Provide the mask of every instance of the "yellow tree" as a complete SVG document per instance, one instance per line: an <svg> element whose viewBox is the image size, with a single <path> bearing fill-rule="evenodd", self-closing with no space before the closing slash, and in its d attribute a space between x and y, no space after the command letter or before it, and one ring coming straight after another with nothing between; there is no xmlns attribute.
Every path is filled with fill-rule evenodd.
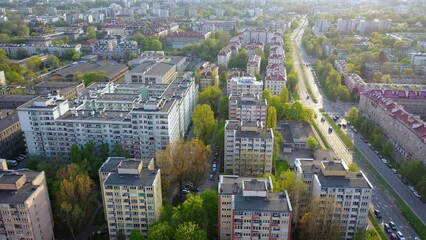
<svg viewBox="0 0 426 240"><path fill-rule="evenodd" d="M213 134L213 132L217 124L217 122L214 117L214 114L209 104L201 104L203 105L198 104L200 105L197 105L193 113L192 118L194 126L194 132L195 136L201 140L206 144L207 144L211 141Z"/></svg>
<svg viewBox="0 0 426 240"><path fill-rule="evenodd" d="M269 108L268 106L267 117L266 128L273 128L271 129L275 130L277 122L277 113L275 107L271 106Z"/></svg>
<svg viewBox="0 0 426 240"><path fill-rule="evenodd" d="M180 185L180 190L185 181L191 181L196 189L204 183L204 177L205 173L209 167L208 159L211 153L210 147L205 145L203 142L198 139L193 139L190 141L185 142L184 140L180 139L167 145L165 150L159 151L156 154L156 160L162 172L162 185L166 190L172 183L177 181Z"/></svg>

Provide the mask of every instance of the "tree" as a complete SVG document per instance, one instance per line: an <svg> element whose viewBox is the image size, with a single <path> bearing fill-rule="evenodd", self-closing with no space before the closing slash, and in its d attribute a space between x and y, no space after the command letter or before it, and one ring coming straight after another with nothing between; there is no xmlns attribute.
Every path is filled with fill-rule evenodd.
<svg viewBox="0 0 426 240"><path fill-rule="evenodd" d="M92 83L97 82L101 82L106 80L106 72L104 71L99 71L95 72L87 72L83 74L83 79L86 86L90 86Z"/></svg>
<svg viewBox="0 0 426 240"><path fill-rule="evenodd" d="M417 185L421 179L425 176L426 176L426 166L423 165L421 161L413 160L411 161L404 161L402 165L401 172L405 179L414 185Z"/></svg>
<svg viewBox="0 0 426 240"><path fill-rule="evenodd" d="M220 88L222 89L226 89L227 85L227 75L228 75L226 71L223 71L220 75Z"/></svg>
<svg viewBox="0 0 426 240"><path fill-rule="evenodd" d="M203 199L199 196L191 194L187 194L187 198L184 202L173 209L172 221L178 225L178 223L187 222L192 222L200 226L202 226L204 222L205 218L205 210L206 210L203 205Z"/></svg>
<svg viewBox="0 0 426 240"><path fill-rule="evenodd" d="M173 239L174 231L174 230L170 225L168 222L160 222L154 224L149 228L148 233L147 239L150 240L168 240Z"/></svg>
<svg viewBox="0 0 426 240"><path fill-rule="evenodd" d="M391 141L389 140L383 145L382 149L384 156L392 156L393 150L393 145Z"/></svg>
<svg viewBox="0 0 426 240"><path fill-rule="evenodd" d="M289 100L289 92L287 87L285 85L281 90L280 95L280 99L282 103L287 103Z"/></svg>
<svg viewBox="0 0 426 240"><path fill-rule="evenodd" d="M113 147L113 149L111 153L111 156L114 157L127 157L130 155L123 149L122 145L118 144L115 144Z"/></svg>
<svg viewBox="0 0 426 240"><path fill-rule="evenodd" d="M354 107L353 107L349 109L346 115L346 119L354 126L358 126L359 111L358 108Z"/></svg>
<svg viewBox="0 0 426 240"><path fill-rule="evenodd" d="M307 211L302 217L300 224L301 234L300 239L307 240L336 239L341 238L341 232L340 223L333 213L336 211L339 211L336 203L331 199L327 197L321 199L315 198L308 207Z"/></svg>
<svg viewBox="0 0 426 240"><path fill-rule="evenodd" d="M277 115L275 107L271 106L269 108L268 106L267 117L266 128L273 128L271 129L275 130L277 122Z"/></svg>
<svg viewBox="0 0 426 240"><path fill-rule="evenodd" d="M196 189L204 183L204 175L209 167L209 157L211 153L209 146L206 146L203 142L198 139L193 139L190 141L186 142L181 139L167 145L165 150L159 151L156 154L156 161L162 171L162 185L166 190L172 182L179 182L181 190L183 185L184 181L191 181Z"/></svg>
<svg viewBox="0 0 426 240"><path fill-rule="evenodd" d="M337 97L340 101L348 101L350 97L349 90L346 86L342 85L340 85L336 87L335 92L335 93Z"/></svg>
<svg viewBox="0 0 426 240"><path fill-rule="evenodd" d="M39 71L41 66L43 63L42 59L41 58L37 56L34 56L27 60L25 64L26 64L27 68L35 72L37 72Z"/></svg>
<svg viewBox="0 0 426 240"><path fill-rule="evenodd" d="M71 59L72 61L76 61L80 59L81 57L81 55L77 53L76 53L74 54L73 54Z"/></svg>
<svg viewBox="0 0 426 240"><path fill-rule="evenodd" d="M228 96L222 96L220 99L218 114L219 115L219 119L226 120L228 119L229 101L229 100Z"/></svg>
<svg viewBox="0 0 426 240"><path fill-rule="evenodd" d="M59 58L53 55L49 55L45 61L45 65L50 67L52 68L56 68L60 65L60 61Z"/></svg>
<svg viewBox="0 0 426 240"><path fill-rule="evenodd" d="M292 92L294 92L296 86L298 82L298 79L296 74L294 73L290 73L287 77L287 83L288 89Z"/></svg>
<svg viewBox="0 0 426 240"><path fill-rule="evenodd" d="M184 240L207 240L207 238L206 234L200 227L200 226L192 222L185 222L182 224L180 224L176 230L175 237L175 239Z"/></svg>
<svg viewBox="0 0 426 240"><path fill-rule="evenodd" d="M219 87L215 86L211 86L206 88L199 94L198 104L206 104L210 105L211 109L215 114L218 110L219 102L220 104L220 99L222 95L222 91Z"/></svg>
<svg viewBox="0 0 426 240"><path fill-rule="evenodd" d="M205 219L204 227L207 228L207 233L208 239L215 239L217 238L217 234L218 214L217 216L218 209L217 198L218 200L217 191L212 190L208 189L199 194L199 195L203 200L203 206L205 214L204 221Z"/></svg>
<svg viewBox="0 0 426 240"><path fill-rule="evenodd" d="M201 72L199 68L197 68L194 73L195 82L196 84L200 84L201 78Z"/></svg>
<svg viewBox="0 0 426 240"><path fill-rule="evenodd" d="M316 148L318 144L317 140L312 136L309 136L306 141L309 148L312 149Z"/></svg>
<svg viewBox="0 0 426 240"><path fill-rule="evenodd" d="M88 27L86 31L87 34L90 39L95 38L96 38L96 31L95 27Z"/></svg>
<svg viewBox="0 0 426 240"><path fill-rule="evenodd" d="M68 35L66 35L62 37L62 40L64 44L69 44L70 43L70 39Z"/></svg>
<svg viewBox="0 0 426 240"><path fill-rule="evenodd" d="M228 64L228 68L234 68L242 70L246 70L247 64L249 58L248 51L245 49L240 49L238 53L234 58L230 59L229 63Z"/></svg>
<svg viewBox="0 0 426 240"><path fill-rule="evenodd" d="M216 119L215 121L213 110L212 112L210 105L205 104L199 105L201 104L198 104L193 112L192 118L194 126L194 133L196 136L198 138L206 144L210 142L211 138L213 135L213 131L217 123Z"/></svg>
<svg viewBox="0 0 426 240"><path fill-rule="evenodd" d="M212 71L211 74L211 86L214 86L219 87L218 84L217 79L218 81L218 77L216 72L214 71Z"/></svg>
<svg viewBox="0 0 426 240"><path fill-rule="evenodd" d="M360 171L359 167L355 164L357 163L352 162L349 166L349 172L358 172Z"/></svg>
<svg viewBox="0 0 426 240"><path fill-rule="evenodd" d="M136 229L132 231L130 236L129 240L143 240L144 238L144 237L140 231Z"/></svg>

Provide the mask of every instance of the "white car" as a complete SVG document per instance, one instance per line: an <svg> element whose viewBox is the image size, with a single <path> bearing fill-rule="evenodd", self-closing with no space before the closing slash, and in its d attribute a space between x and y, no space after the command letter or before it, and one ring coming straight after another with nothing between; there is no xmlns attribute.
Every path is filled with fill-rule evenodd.
<svg viewBox="0 0 426 240"><path fill-rule="evenodd" d="M405 240L405 238L401 231L397 231L396 233L399 239L400 240Z"/></svg>
<svg viewBox="0 0 426 240"><path fill-rule="evenodd" d="M384 164L387 164L389 162L387 160L383 158L384 159L381 159Z"/></svg>
<svg viewBox="0 0 426 240"><path fill-rule="evenodd" d="M409 189L414 192L415 190L416 189L412 186L408 186Z"/></svg>

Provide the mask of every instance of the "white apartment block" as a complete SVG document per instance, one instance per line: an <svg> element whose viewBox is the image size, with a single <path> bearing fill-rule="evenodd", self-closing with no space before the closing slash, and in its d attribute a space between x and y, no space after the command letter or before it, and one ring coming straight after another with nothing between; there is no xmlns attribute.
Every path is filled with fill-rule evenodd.
<svg viewBox="0 0 426 240"><path fill-rule="evenodd" d="M44 172L26 171L20 171L8 170L5 158L0 160L0 208L1 214L0 235L0 239L28 239L55 240L53 230L54 225L52 212L49 198L47 185Z"/></svg>
<svg viewBox="0 0 426 240"><path fill-rule="evenodd" d="M356 23L355 20L351 19L338 19L337 24L337 31L340 32L347 33L351 33L355 28Z"/></svg>
<svg viewBox="0 0 426 240"><path fill-rule="evenodd" d="M227 68L229 61L231 58L231 49L227 46L226 46L219 52L218 57L218 63L219 67L226 68Z"/></svg>
<svg viewBox="0 0 426 240"><path fill-rule="evenodd" d="M233 77L228 77L227 84L227 94L230 95L241 96L239 95L250 94L257 95L262 98L263 85L263 81L256 81L255 77L249 76L231 76Z"/></svg>
<svg viewBox="0 0 426 240"><path fill-rule="evenodd" d="M82 44L70 45L37 45L17 44L0 44L0 48L4 50L7 54L9 56L21 50L25 50L29 56L42 53L45 52L49 54L53 54L56 53L60 56L65 52L74 50L76 53L80 53L81 45Z"/></svg>
<svg viewBox="0 0 426 240"><path fill-rule="evenodd" d="M316 29L320 32L327 32L330 26L330 24L327 19L317 19L315 23L315 29Z"/></svg>
<svg viewBox="0 0 426 240"><path fill-rule="evenodd" d="M251 121L243 122L236 120L227 120L225 126L225 145L224 168L225 172L230 170L233 174L237 174L243 176L256 176L260 174L267 174L272 172L272 163L274 139L274 135L272 129L264 129L260 122L253 122Z"/></svg>
<svg viewBox="0 0 426 240"><path fill-rule="evenodd" d="M251 55L247 63L247 73L254 76L260 73L260 69L261 57L257 55Z"/></svg>
<svg viewBox="0 0 426 240"><path fill-rule="evenodd" d="M99 170L100 181L105 214L105 218L107 222L110 239L117 240L117 233L122 232L129 238L133 230L139 230L143 235L147 235L150 225L157 221L160 215L160 211L162 206L161 179L160 169L155 169L151 166L146 166L142 160L119 158L121 157L109 157Z"/></svg>
<svg viewBox="0 0 426 240"><path fill-rule="evenodd" d="M268 106L266 100L256 95L250 94L244 94L246 95L239 96L229 95L229 99L228 120L236 120L245 122L248 121L256 121L260 122L264 127L266 123L267 111Z"/></svg>
<svg viewBox="0 0 426 240"><path fill-rule="evenodd" d="M286 71L282 72L284 73L273 73L266 76L264 81L265 87L265 89L269 89L273 95L280 95L282 88L287 85L286 84L287 80Z"/></svg>
<svg viewBox="0 0 426 240"><path fill-rule="evenodd" d="M368 222L368 213L371 202L373 187L363 172L349 172L347 167L344 162L338 161L323 161L311 159L295 159L296 175L304 181L313 197L321 200L330 199L336 206L333 215L340 222L342 230L342 238L346 239L350 239L359 228L366 229ZM302 216L303 210L306 206L306 199L302 199L300 206L294 206L294 208L298 208L300 212L298 217Z"/></svg>
<svg viewBox="0 0 426 240"><path fill-rule="evenodd" d="M28 153L32 155L57 156L68 157L70 149L73 144L82 145L92 140L98 146L103 143L107 143L111 146L119 143L132 156L139 158L147 158L154 157L156 151L164 149L167 144L183 137L190 124L193 111L197 102L198 90L193 78L176 78L171 84L154 84L150 85L136 84L125 84L103 83L95 84L85 90L79 98L71 102L55 97L39 97L19 107L18 114L22 130L24 134Z"/></svg>
<svg viewBox="0 0 426 240"><path fill-rule="evenodd" d="M241 34L242 40L242 44L245 45L251 41L259 41L265 43L263 44L270 43L271 43L273 38L279 34L266 28L264 28L260 27L260 28L251 29L247 29Z"/></svg>
<svg viewBox="0 0 426 240"><path fill-rule="evenodd" d="M218 187L218 209L219 213L218 228L218 235L220 240L228 240L235 239L248 240L257 239L286 240L291 239L292 207L287 191L281 192L273 192L273 184L271 178L245 178L234 175L220 175Z"/></svg>
<svg viewBox="0 0 426 240"><path fill-rule="evenodd" d="M153 84L167 84L173 81L177 76L177 69L176 64L165 61L145 61L125 74L125 83L132 83Z"/></svg>

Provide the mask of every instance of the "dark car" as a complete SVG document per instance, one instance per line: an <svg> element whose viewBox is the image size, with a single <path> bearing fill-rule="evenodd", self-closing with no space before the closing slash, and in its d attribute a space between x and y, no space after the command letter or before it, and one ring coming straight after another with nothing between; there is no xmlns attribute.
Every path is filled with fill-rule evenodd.
<svg viewBox="0 0 426 240"><path fill-rule="evenodd" d="M389 226L390 226L392 230L396 230L397 228L396 224L392 221L389 222Z"/></svg>
<svg viewBox="0 0 426 240"><path fill-rule="evenodd" d="M398 238L396 234L395 233L391 233L393 234L390 234L390 239L393 240L398 240Z"/></svg>
<svg viewBox="0 0 426 240"><path fill-rule="evenodd" d="M328 132L330 135L333 131L333 128L331 127L329 127Z"/></svg>
<svg viewBox="0 0 426 240"><path fill-rule="evenodd" d="M374 216L377 218L382 218L381 214L379 210L375 209L374 212Z"/></svg>
<svg viewBox="0 0 426 240"><path fill-rule="evenodd" d="M385 223L384 226L384 230L388 233L392 233L392 230L388 223Z"/></svg>

